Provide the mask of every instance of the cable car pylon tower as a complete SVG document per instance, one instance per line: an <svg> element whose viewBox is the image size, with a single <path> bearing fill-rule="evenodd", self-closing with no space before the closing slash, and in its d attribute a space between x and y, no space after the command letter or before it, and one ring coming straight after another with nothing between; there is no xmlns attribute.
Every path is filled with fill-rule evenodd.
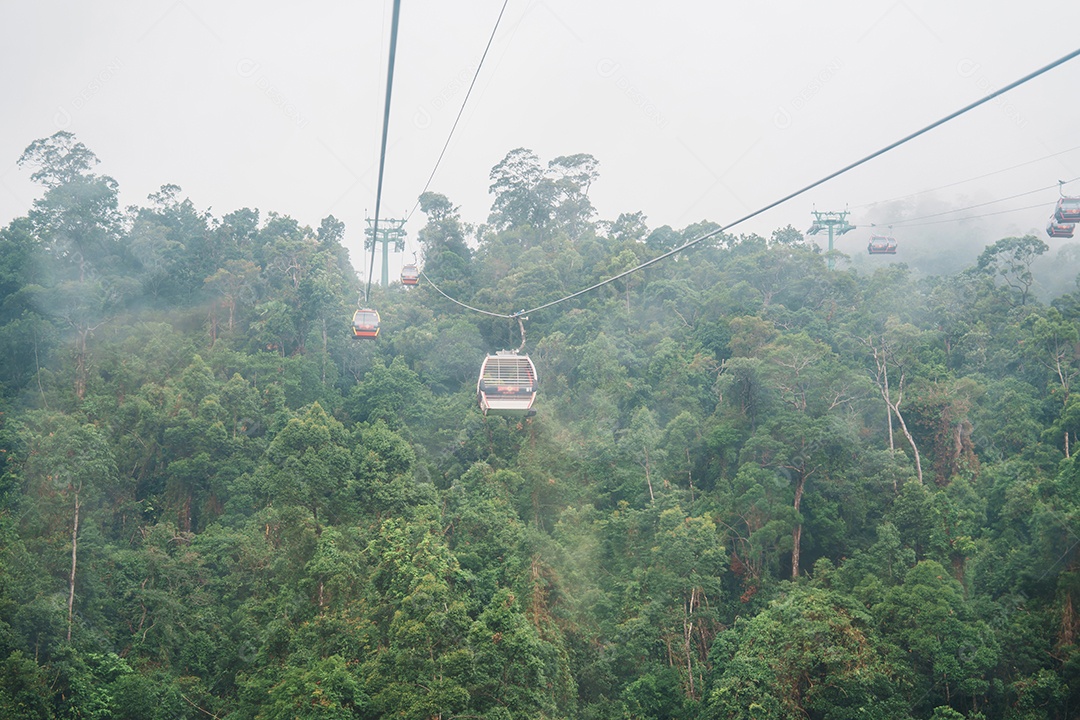
<svg viewBox="0 0 1080 720"><path fill-rule="evenodd" d="M389 266L388 259L390 242L394 244L394 252L400 252L404 250L406 232L403 227L407 219L379 219L378 233L379 237L375 239L375 220L366 218L369 227L365 229L365 240L364 244L365 250L372 249L375 243L382 243L381 283L384 288L389 286Z"/></svg>
<svg viewBox="0 0 1080 720"><path fill-rule="evenodd" d="M833 254L835 236L840 236L857 228L847 221L848 211L818 211L814 209L812 213L816 219L807 231L807 235L815 235L827 229L828 233L828 253L827 257L828 267L831 271L835 266L835 258Z"/></svg>

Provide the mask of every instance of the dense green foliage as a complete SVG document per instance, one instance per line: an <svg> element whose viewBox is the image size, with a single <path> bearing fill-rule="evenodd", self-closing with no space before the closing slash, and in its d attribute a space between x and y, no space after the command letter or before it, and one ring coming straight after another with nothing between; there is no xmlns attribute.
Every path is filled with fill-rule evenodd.
<svg viewBox="0 0 1080 720"><path fill-rule="evenodd" d="M45 190L29 211L0 232L0 718L292 718L649 718L963 718L1065 719L1080 713L1080 465L1073 456L1080 433L1080 293L1042 300L1030 266L1048 247L1035 237L997 239L961 274L922 277L895 263L869 273L828 269L825 256L790 227L765 237L726 235L528 319L528 348L540 373L539 415L521 422L482 416L474 403L476 372L485 353L519 343L517 323L467 312L422 284L375 291L384 331L376 341L353 341L347 327L359 285L342 247L343 225L330 216L315 231L285 216L242 208L217 219L165 185L144 207L118 208L116 181L93 173L96 157L67 132L31 144L23 158ZM427 277L468 304L504 312L540 305L620 272L717 226L648 229L640 211L598 222L587 195L598 165L588 154L548 162L518 148L492 170L493 211L488 226L468 227L445 196L421 197L428 224L419 235Z"/></svg>

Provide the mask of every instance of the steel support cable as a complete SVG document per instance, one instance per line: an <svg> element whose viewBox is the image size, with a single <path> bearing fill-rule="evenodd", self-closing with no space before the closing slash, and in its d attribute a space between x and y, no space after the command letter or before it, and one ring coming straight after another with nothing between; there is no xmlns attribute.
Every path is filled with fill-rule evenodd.
<svg viewBox="0 0 1080 720"><path fill-rule="evenodd" d="M365 302L369 301L378 236L378 228L385 163L394 69L401 0L394 0L393 9L388 67L385 102L376 197L375 213L372 234L371 258L369 268L369 275L365 293Z"/></svg>
<svg viewBox="0 0 1080 720"><path fill-rule="evenodd" d="M702 235L641 264L588 287L555 300L509 315L480 311L486 314L501 317L514 317L533 313L573 299L652 265L690 248L770 210L882 155L1014 89L1079 56L1079 48L1010 83L902 138L813 182L734 221ZM460 305L465 306L439 290L442 294Z"/></svg>
<svg viewBox="0 0 1080 720"><path fill-rule="evenodd" d="M1039 204L1010 209L991 212L957 218L949 218L909 224L903 227L907 228L929 225L964 221L1028 210L1045 207L1046 203L1039 203Z"/></svg>
<svg viewBox="0 0 1080 720"><path fill-rule="evenodd" d="M953 223L1010 213L1034 209L1046 206L1046 203L1038 203L1038 204L985 213L954 218L949 218L919 222L907 221L902 225L902 229L938 224L949 223ZM855 225L856 228L878 228L887 227L891 229L893 225L877 224L865 224Z"/></svg>
<svg viewBox="0 0 1080 720"><path fill-rule="evenodd" d="M512 319L517 315L512 314L505 314L492 312L484 310L471 306L456 299L446 293L440 288L421 270L420 274L429 285L441 295L452 302L462 307L475 312L490 316Z"/></svg>
<svg viewBox="0 0 1080 720"><path fill-rule="evenodd" d="M506 8L509 0L504 0L503 4L477 67L447 138L430 175L421 191L415 204L406 216L406 222L418 208L420 203L419 199L428 189L447 150L479 75L481 69L487 56Z"/></svg>

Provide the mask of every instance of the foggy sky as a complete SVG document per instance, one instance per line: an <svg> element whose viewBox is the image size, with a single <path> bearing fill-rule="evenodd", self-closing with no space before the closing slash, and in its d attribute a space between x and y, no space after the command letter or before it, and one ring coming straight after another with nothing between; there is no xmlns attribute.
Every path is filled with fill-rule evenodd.
<svg viewBox="0 0 1080 720"><path fill-rule="evenodd" d="M641 210L651 229L666 224L678 228L705 219L725 224L921 127L1080 46L1080 4L1058 0L960 2L910 1L593 2L511 0L452 143L430 189L450 197L468 222L484 222L491 206L488 172L513 147L531 148L543 161L583 151L598 158L600 177L589 193L602 220ZM386 2L23 2L0 0L0 226L25 213L41 191L14 162L31 142L62 129L71 131L103 160L96 170L119 181L122 205L146 204L146 196L168 182L217 217L246 206L286 214L314 227L329 213L346 222L346 243L357 266L365 215L373 214L391 6ZM1079 176L1080 134L1080 60L1074 60L1000 99L734 230L765 235L789 223L805 231L812 210L851 209L854 223L887 222L1011 196ZM446 2L403 0L382 215L400 218L411 210L436 161L503 1ZM1041 235L1058 190L1053 188L960 215L973 215L1041 204L1033 209L970 221L921 226L908 235L931 245L1032 232ZM864 251L868 231L859 230L837 244L846 253ZM1025 166L912 198L904 196L1021 164ZM425 217L417 210L408 225L410 255Z"/></svg>

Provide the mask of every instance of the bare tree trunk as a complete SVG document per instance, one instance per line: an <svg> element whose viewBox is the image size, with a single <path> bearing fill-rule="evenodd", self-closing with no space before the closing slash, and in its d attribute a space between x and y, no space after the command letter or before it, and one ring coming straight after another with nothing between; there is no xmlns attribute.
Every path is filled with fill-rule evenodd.
<svg viewBox="0 0 1080 720"><path fill-rule="evenodd" d="M684 623L684 649L687 666L689 683L689 694L691 699L696 699L696 695L694 674L692 664L692 657L691 648L694 625L692 620L693 614L696 604L698 589L694 588L691 592L689 606Z"/></svg>
<svg viewBox="0 0 1080 720"><path fill-rule="evenodd" d="M887 406L887 413L889 446L890 452L895 452L894 439L894 433L891 408L889 405L889 386L887 368L887 364L882 363L881 367L883 378L883 392ZM896 489L894 480L894 491Z"/></svg>
<svg viewBox="0 0 1080 720"><path fill-rule="evenodd" d="M685 448L685 452L687 460L687 470L689 486L691 493L691 502L694 503L695 494L692 477L692 471L690 457L688 448Z"/></svg>
<svg viewBox="0 0 1080 720"><path fill-rule="evenodd" d="M954 474L958 472L960 467L960 460L963 454L963 430L965 421L961 419L957 424L954 437L953 456L949 473Z"/></svg>
<svg viewBox="0 0 1080 720"><path fill-rule="evenodd" d="M801 539L802 523L800 521L793 530L792 569L792 579L799 577L800 567ZM799 512L804 491L806 478L804 474L800 472L798 482L796 486L794 504L794 508L797 514Z"/></svg>
<svg viewBox="0 0 1080 720"><path fill-rule="evenodd" d="M325 386L326 380L326 366L328 343L328 339L326 318L324 316L321 321L322 341L322 360L321 381Z"/></svg>
<svg viewBox="0 0 1080 720"><path fill-rule="evenodd" d="M1059 635L1059 644L1063 646L1072 646L1076 641L1077 620L1073 602L1072 593L1070 590L1066 590L1062 606L1061 621Z"/></svg>
<svg viewBox="0 0 1080 720"><path fill-rule="evenodd" d="M76 569L77 563L77 541L81 507L79 498L80 488L75 488L74 510L73 517L72 540L71 566L70 570L69 581L68 620L67 641L70 642L71 638L73 622L73 609L75 590Z"/></svg>
<svg viewBox="0 0 1080 720"><path fill-rule="evenodd" d="M86 388L86 337L89 331L86 328L78 329L78 336L76 350L76 364L75 393L77 399L81 401L84 397Z"/></svg>
<svg viewBox="0 0 1080 720"><path fill-rule="evenodd" d="M49 410L49 407L43 389L41 382L40 365L38 350L38 342L37 331L35 327L34 332L34 349L37 384L44 408Z"/></svg>
<svg viewBox="0 0 1080 720"><path fill-rule="evenodd" d="M645 462L644 466L646 479L650 497L650 502L654 502L655 500L650 474L650 465L648 447L644 446Z"/></svg>
<svg viewBox="0 0 1080 720"><path fill-rule="evenodd" d="M899 403L891 407L896 415L902 430L913 450L919 484L923 484L923 476L919 451L913 437L909 431L903 418L899 411L898 407Z"/></svg>
<svg viewBox="0 0 1080 720"><path fill-rule="evenodd" d="M108 320L104 320L96 325L80 324L68 317L68 322L77 333L76 350L76 364L75 393L78 400L82 400L85 394L87 382L87 351L88 339L93 333L97 329Z"/></svg>
<svg viewBox="0 0 1080 720"><path fill-rule="evenodd" d="M534 523L536 527L542 527L540 520L540 516L539 509L540 505L539 500L539 488L535 485L534 487L531 498L534 517Z"/></svg>
<svg viewBox="0 0 1080 720"><path fill-rule="evenodd" d="M216 343L217 337L217 309L216 304L212 304L210 311L210 335L211 343L210 348L213 348Z"/></svg>
<svg viewBox="0 0 1080 720"><path fill-rule="evenodd" d="M192 499L192 493L190 488L185 488L184 502L181 507L179 518L180 526L184 532L190 532L192 525L192 515L191 511Z"/></svg>
<svg viewBox="0 0 1080 720"><path fill-rule="evenodd" d="M894 451L891 415L895 414L903 432L913 450L919 484L923 484L923 478L920 455L913 437L909 431L899 409L903 397L904 375L902 371L899 383L899 394L896 402L892 401L887 375L888 364L887 347L883 338L881 348L874 345L871 340L861 341L869 347L874 357L878 372L878 385L883 398L891 412L889 424L890 450ZM894 492L896 488L894 480Z"/></svg>

